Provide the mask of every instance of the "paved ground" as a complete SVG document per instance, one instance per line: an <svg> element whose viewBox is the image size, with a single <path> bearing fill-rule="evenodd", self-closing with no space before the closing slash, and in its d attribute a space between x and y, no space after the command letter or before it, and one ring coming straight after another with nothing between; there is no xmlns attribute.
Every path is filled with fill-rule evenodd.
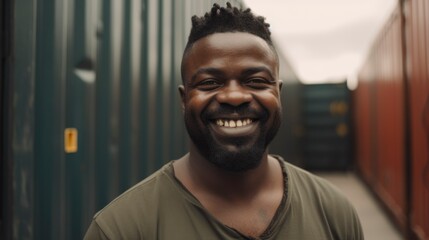
<svg viewBox="0 0 429 240"><path fill-rule="evenodd" d="M355 207L357 211L361 221L365 237L365 240L402 240L404 239L392 224L366 187L353 173L315 173L318 175L328 180L338 187L345 194Z"/></svg>

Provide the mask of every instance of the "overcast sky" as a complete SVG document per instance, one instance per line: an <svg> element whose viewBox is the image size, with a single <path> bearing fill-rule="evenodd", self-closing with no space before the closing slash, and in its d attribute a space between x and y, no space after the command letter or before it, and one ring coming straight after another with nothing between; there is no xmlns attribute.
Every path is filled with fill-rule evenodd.
<svg viewBox="0 0 429 240"><path fill-rule="evenodd" d="M397 0L280 0L245 0L246 5L252 9L256 14L266 17L266 21L270 23L273 36L281 51L289 60L295 69L297 74L304 83L313 83L338 81L356 73L361 65L376 35L387 20L397 3Z"/></svg>

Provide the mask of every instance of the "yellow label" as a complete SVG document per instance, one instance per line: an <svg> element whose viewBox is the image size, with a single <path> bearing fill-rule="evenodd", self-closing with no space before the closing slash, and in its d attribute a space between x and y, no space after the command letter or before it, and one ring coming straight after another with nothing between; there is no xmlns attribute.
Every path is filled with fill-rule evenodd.
<svg viewBox="0 0 429 240"><path fill-rule="evenodd" d="M66 128L64 132L64 144L65 152L68 153L73 153L77 152L78 148L78 132L76 128Z"/></svg>

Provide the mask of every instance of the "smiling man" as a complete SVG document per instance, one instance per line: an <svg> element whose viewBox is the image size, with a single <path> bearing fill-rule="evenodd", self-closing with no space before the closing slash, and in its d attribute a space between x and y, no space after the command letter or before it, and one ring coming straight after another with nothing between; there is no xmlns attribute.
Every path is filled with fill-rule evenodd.
<svg viewBox="0 0 429 240"><path fill-rule="evenodd" d="M228 4L225 9L215 4L210 12L201 18L193 17L193 25L182 61L182 73L183 85L179 87L186 126L191 140L189 153L178 160L173 161L117 198L95 215L85 239L300 239L363 239L359 221L353 208L344 197L325 181L287 163L277 156L268 154L268 145L276 134L281 123L281 112L280 91L283 83L278 79L279 63L276 51L271 41L268 27L263 18L254 16L249 10L240 10Z"/></svg>

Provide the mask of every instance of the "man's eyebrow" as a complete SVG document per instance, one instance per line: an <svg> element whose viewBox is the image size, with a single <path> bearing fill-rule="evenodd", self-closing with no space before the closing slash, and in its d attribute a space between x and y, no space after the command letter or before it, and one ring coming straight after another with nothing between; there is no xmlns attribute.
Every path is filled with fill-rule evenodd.
<svg viewBox="0 0 429 240"><path fill-rule="evenodd" d="M196 77L201 74L208 74L218 76L223 76L224 74L221 70L214 68L210 68L210 67L208 68L201 68L196 71L191 77L191 82L194 82Z"/></svg>
<svg viewBox="0 0 429 240"><path fill-rule="evenodd" d="M246 68L246 69L242 71L241 75L244 76L248 76L257 73L261 72L265 72L269 74L272 79L276 79L274 77L274 75L270 69L264 66L259 66L261 67L254 67Z"/></svg>

